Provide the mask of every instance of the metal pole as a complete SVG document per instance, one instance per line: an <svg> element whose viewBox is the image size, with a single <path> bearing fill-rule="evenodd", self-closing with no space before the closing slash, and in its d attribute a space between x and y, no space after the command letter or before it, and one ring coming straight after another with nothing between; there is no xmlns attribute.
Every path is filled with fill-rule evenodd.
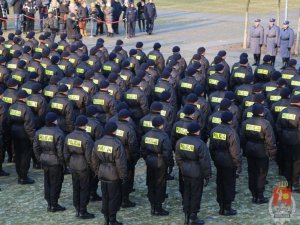
<svg viewBox="0 0 300 225"><path fill-rule="evenodd" d="M288 20L288 0L286 0L285 3L285 20Z"/></svg>
<svg viewBox="0 0 300 225"><path fill-rule="evenodd" d="M95 22L91 16L90 20L91 24L91 32L90 37L93 37L94 23Z"/></svg>

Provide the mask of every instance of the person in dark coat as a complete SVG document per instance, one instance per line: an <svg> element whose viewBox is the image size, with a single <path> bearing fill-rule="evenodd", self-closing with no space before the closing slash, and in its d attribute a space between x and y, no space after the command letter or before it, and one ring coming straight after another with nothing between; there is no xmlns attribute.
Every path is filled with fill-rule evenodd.
<svg viewBox="0 0 300 225"><path fill-rule="evenodd" d="M66 0L63 0L59 7L59 12L60 16L59 21L60 27L60 31L64 33L66 32L66 24L68 17L69 11L68 4Z"/></svg>
<svg viewBox="0 0 300 225"><path fill-rule="evenodd" d="M0 17L2 20L0 22L0 30L2 30L2 26L3 24L5 29L5 26L7 30L7 27L5 25L6 21L4 20L7 19L9 12L9 8L8 4L6 0L1 0L0 3Z"/></svg>
<svg viewBox="0 0 300 225"><path fill-rule="evenodd" d="M264 43L267 49L267 50L266 54L270 55L272 59L272 63L274 66L278 49L278 43L279 39L280 29L275 23L276 20L273 18L272 17L269 21L269 25L267 29L265 31L265 36Z"/></svg>
<svg viewBox="0 0 300 225"><path fill-rule="evenodd" d="M38 9L37 5L35 0L27 0L24 4L22 10L24 11L26 24L25 31L28 32L29 32L34 30L34 22L35 14Z"/></svg>
<svg viewBox="0 0 300 225"><path fill-rule="evenodd" d="M0 177L3 176L9 176L9 173L3 170L2 165L4 161L5 151L8 146L7 147L7 142L5 141L7 134L6 136L7 131L8 113L8 105L4 102L2 101L4 89L0 87L0 138L1 136L0 143Z"/></svg>
<svg viewBox="0 0 300 225"><path fill-rule="evenodd" d="M229 125L233 118L233 114L230 112L223 112L221 116L221 124L217 126L211 131L210 138L211 142L209 147L211 154L212 158L217 169L217 201L220 207L219 214L227 216L235 215L238 213L230 207L234 200L235 196L236 172L240 173L241 171L242 153L240 147L240 143L238 133Z"/></svg>
<svg viewBox="0 0 300 225"><path fill-rule="evenodd" d="M49 12L48 14L48 18L45 20L44 25L45 26L43 26L46 32L47 32L47 31L51 33L51 35L50 39L53 43L54 41L56 36L56 32L57 33L59 29L58 20L56 17L54 17L52 12Z"/></svg>
<svg viewBox="0 0 300 225"><path fill-rule="evenodd" d="M267 175L269 166L269 160L274 158L277 152L276 141L273 129L271 125L267 120L263 118L264 106L260 104L254 104L252 109L253 117L248 119L243 122L240 133L241 145L247 158L248 164L248 170L249 188L252 194L252 203L261 204L267 203L270 201L264 195L266 180Z"/></svg>
<svg viewBox="0 0 300 225"><path fill-rule="evenodd" d="M172 152L172 145L168 135L163 131L164 121L163 117L158 116L152 119L152 124L154 128L145 134L142 138L140 149L141 155L145 161L147 166L147 176L146 180L148 188L148 198L150 202L151 206L151 215L161 216L165 216L170 215L168 211L162 208L162 203L164 202L166 195L167 167L173 167L174 164Z"/></svg>
<svg viewBox="0 0 300 225"><path fill-rule="evenodd" d="M264 29L260 24L261 20L260 19L256 19L254 22L255 24L250 29L249 43L252 54L253 52L254 58L254 62L253 66L258 66L260 63L261 52L261 48L263 44L264 40Z"/></svg>
<svg viewBox="0 0 300 225"><path fill-rule="evenodd" d="M116 225L122 224L117 221L116 215L120 208L122 200L122 184L125 184L127 177L127 164L126 153L123 145L116 135L117 135L118 127L115 122L108 122L105 127L105 134L102 138L95 142L94 147L92 154L92 165L93 169L98 176L101 181L101 187L103 199L102 200L102 208L101 212L104 214L105 220L105 224L109 224Z"/></svg>
<svg viewBox="0 0 300 225"><path fill-rule="evenodd" d="M288 64L291 54L291 49L294 43L294 31L289 26L289 21L284 21L283 26L280 30L280 33L278 41L278 47L280 48L281 58L282 56L283 65L282 69L284 69Z"/></svg>
<svg viewBox="0 0 300 225"><path fill-rule="evenodd" d="M58 201L60 194L64 178L63 174L64 160L63 155L64 139L65 137L63 132L57 125L57 116L54 112L50 112L46 115L45 122L46 120L46 125L36 132L33 143L33 149L35 156L37 160L42 166L44 170L44 184L45 200L47 201L48 205L47 211L54 212L60 211L64 211L66 208L58 204Z"/></svg>
<svg viewBox="0 0 300 225"><path fill-rule="evenodd" d="M121 20L120 19L121 13L122 15L123 8L119 0L115 0L112 2L113 14L113 22L116 22L111 25L113 26L112 27L115 34L119 34L119 23L117 21Z"/></svg>
<svg viewBox="0 0 300 225"><path fill-rule="evenodd" d="M24 0L12 0L10 4L12 5L10 6L13 6L14 15L15 23L14 21L15 29L18 30L21 28L21 19L20 17L23 12L22 11L23 6L24 2Z"/></svg>
<svg viewBox="0 0 300 225"><path fill-rule="evenodd" d="M156 7L154 3L153 4L153 0L149 0L149 1L144 7L144 13L146 21L146 32L150 35L152 34L154 26L154 21L157 17Z"/></svg>
<svg viewBox="0 0 300 225"><path fill-rule="evenodd" d="M31 147L31 143L33 140L35 133L34 115L31 110L26 104L26 99L29 95L24 90L20 90L17 95L17 101L9 107L9 125L12 139L15 153L15 157L16 169L18 176L18 184L33 184L35 181L27 176L30 166L31 154L32 152Z"/></svg>
<svg viewBox="0 0 300 225"><path fill-rule="evenodd" d="M278 117L276 125L277 135L279 139L280 149L283 152L280 154L283 165L283 173L288 183L289 188L296 192L300 192L300 186L299 182L300 176L300 153L299 148L300 144L299 135L300 103L300 95L296 95L291 98L290 105L286 108L281 111Z"/></svg>
<svg viewBox="0 0 300 225"><path fill-rule="evenodd" d="M184 188L183 201L183 209L185 213L185 224L204 224L204 221L197 218L197 213L199 212L203 189L203 186L207 186L209 179L211 176L211 170L210 155L205 143L200 139L200 127L197 123L193 122L188 125L188 136L182 138L177 141L175 151L175 158L180 170L183 177Z"/></svg>
<svg viewBox="0 0 300 225"><path fill-rule="evenodd" d="M141 31L145 32L145 20L144 7L146 3L145 4L145 0L141 0L137 3L138 13L138 24L140 32L143 32Z"/></svg>
<svg viewBox="0 0 300 225"><path fill-rule="evenodd" d="M126 17L127 23L128 29L127 27L128 34L128 38L136 37L135 36L135 28L137 17L137 12L136 8L135 8L133 3L130 3L130 4L126 11Z"/></svg>
<svg viewBox="0 0 300 225"><path fill-rule="evenodd" d="M78 19L74 13L70 13L72 14L69 14L66 24L66 26L67 36L69 40L74 40L74 37L79 33L78 20Z"/></svg>
<svg viewBox="0 0 300 225"><path fill-rule="evenodd" d="M95 217L95 216L87 211L87 207L90 197L90 181L91 159L94 142L90 136L86 131L86 127L88 120L85 116L81 115L76 118L75 127L77 128L71 133L66 136L64 144L64 158L67 165L70 169L72 175L73 193L73 203L76 210L76 217L83 219L91 219Z"/></svg>

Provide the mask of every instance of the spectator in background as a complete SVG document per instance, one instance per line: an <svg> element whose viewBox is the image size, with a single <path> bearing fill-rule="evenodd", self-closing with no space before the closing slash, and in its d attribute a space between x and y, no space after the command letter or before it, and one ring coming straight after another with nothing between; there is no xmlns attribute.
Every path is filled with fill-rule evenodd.
<svg viewBox="0 0 300 225"><path fill-rule="evenodd" d="M34 30L34 20L35 14L38 9L37 5L35 0L28 0L24 3L23 7L23 11L25 15L25 17L24 19L26 24L25 25L25 32L27 32L27 33Z"/></svg>
<svg viewBox="0 0 300 225"><path fill-rule="evenodd" d="M97 0L95 4L97 9L98 9L99 13L100 13L99 17L101 21L104 21L104 14L105 2L102 0ZM101 23L97 23L97 30L96 34L97 36L99 31L100 33L100 35L104 33L104 27L103 25L105 24Z"/></svg>
<svg viewBox="0 0 300 225"><path fill-rule="evenodd" d="M74 40L75 35L78 34L78 19L76 15L77 14L71 13L70 13L68 18L67 21L67 28L66 26L67 32L67 38L70 40Z"/></svg>
<svg viewBox="0 0 300 225"><path fill-rule="evenodd" d="M0 0L0 18L3 19L7 19L7 15L9 14L9 9L8 4L6 0ZM1 20L0 23L0 30L2 30L2 24L5 24L6 22L7 21ZM5 28L5 25L4 26ZM6 28L7 30L7 27Z"/></svg>
<svg viewBox="0 0 300 225"><path fill-rule="evenodd" d="M155 20L157 16L156 7L154 3L153 4L153 0L149 0L149 2L145 5L144 9L144 13L146 21L146 32L150 35L152 34L154 26L154 20Z"/></svg>
<svg viewBox="0 0 300 225"><path fill-rule="evenodd" d="M100 18L100 13L95 3L91 3L90 8L90 16L92 19L91 18L92 33L91 35L95 37L96 36L97 36L98 21Z"/></svg>
<svg viewBox="0 0 300 225"><path fill-rule="evenodd" d="M44 21L48 16L48 7L50 3L50 1L48 0L37 0L37 5L39 10L40 26L40 31L43 32L43 25Z"/></svg>
<svg viewBox="0 0 300 225"><path fill-rule="evenodd" d="M79 19L79 24L80 34L83 36L87 36L86 30L86 26L87 20L89 16L87 5L85 1L82 1L78 8L78 11L77 11Z"/></svg>
<svg viewBox="0 0 300 225"><path fill-rule="evenodd" d="M69 11L68 4L66 0L63 0L62 4L60 4L59 10L60 16L59 20L60 26L60 31L62 32L66 32L66 24L68 17Z"/></svg>
<svg viewBox="0 0 300 225"><path fill-rule="evenodd" d="M51 38L50 36L51 41L53 41L54 42L56 35L57 32L59 27L58 22L58 20L56 16L53 16L53 12L51 11L49 11L48 15L49 17L45 20L44 27L46 32L50 32L51 34Z"/></svg>
<svg viewBox="0 0 300 225"><path fill-rule="evenodd" d="M123 10L123 8L120 2L118 1L120 0L116 0L112 2L113 14L113 22L115 22L119 21L121 15ZM113 23L112 26L113 30L115 34L119 34L119 23Z"/></svg>
<svg viewBox="0 0 300 225"><path fill-rule="evenodd" d="M113 18L113 7L112 9L111 4L112 3L108 2L105 7L104 12L105 18L105 22L107 22L106 26L107 28L107 36L109 37L113 37L113 30L112 26Z"/></svg>
<svg viewBox="0 0 300 225"><path fill-rule="evenodd" d="M145 0L142 0L137 3L138 11L138 24L140 32L143 32L141 31L145 32L145 17L144 12ZM143 26L143 31L142 29Z"/></svg>
<svg viewBox="0 0 300 225"><path fill-rule="evenodd" d="M51 0L50 7L49 5L49 10L47 11L51 11L53 14L53 16L59 16L59 10L60 4L58 0Z"/></svg>
<svg viewBox="0 0 300 225"><path fill-rule="evenodd" d="M128 32L128 36L129 38L134 37L135 37L135 29L137 17L137 11L135 7L134 8L134 3L130 3L130 4L126 11L126 17L128 29L127 32Z"/></svg>
<svg viewBox="0 0 300 225"><path fill-rule="evenodd" d="M23 0L12 0L11 5L13 7L15 23L15 28L16 30L20 30L21 28L21 26L20 21L21 23L20 17L22 13L22 10L24 2Z"/></svg>

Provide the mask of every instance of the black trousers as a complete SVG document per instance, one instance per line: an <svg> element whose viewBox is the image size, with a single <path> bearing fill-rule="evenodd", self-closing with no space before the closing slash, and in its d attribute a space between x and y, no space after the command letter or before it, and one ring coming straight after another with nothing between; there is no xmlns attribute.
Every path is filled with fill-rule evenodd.
<svg viewBox="0 0 300 225"><path fill-rule="evenodd" d="M261 158L247 157L248 167L248 176L249 188L251 192L253 197L262 197L265 189L265 184L269 166L269 160L267 157L263 158Z"/></svg>
<svg viewBox="0 0 300 225"><path fill-rule="evenodd" d="M145 19L139 19L138 21L138 25L141 32L143 30L144 32L145 28Z"/></svg>
<svg viewBox="0 0 300 225"><path fill-rule="evenodd" d="M81 212L85 212L87 210L87 206L89 201L90 195L90 171L88 170L84 171L78 172L72 172L73 195L73 204L75 208Z"/></svg>
<svg viewBox="0 0 300 225"><path fill-rule="evenodd" d="M271 61L273 66L274 65L276 60L276 56L271 56Z"/></svg>
<svg viewBox="0 0 300 225"><path fill-rule="evenodd" d="M129 37L131 37L135 36L135 31L136 21L132 22L127 22L128 29L128 33Z"/></svg>
<svg viewBox="0 0 300 225"><path fill-rule="evenodd" d="M152 33L154 28L154 18L148 18L150 19L146 19L146 32L148 33Z"/></svg>
<svg viewBox="0 0 300 225"><path fill-rule="evenodd" d="M122 199L127 199L129 198L129 194L132 192L134 184L135 168L135 164L131 163L128 162L127 166L128 170L128 174L126 182L122 184Z"/></svg>
<svg viewBox="0 0 300 225"><path fill-rule="evenodd" d="M61 165L56 165L58 166L43 167L44 169L44 195L45 199L48 203L48 205L55 206L57 206L59 197L61 192L62 184L64 179L63 168Z"/></svg>
<svg viewBox="0 0 300 225"><path fill-rule="evenodd" d="M147 178L148 194L148 198L152 206L153 205L158 205L163 203L165 199L166 191L166 181L167 171L167 167L157 168L153 168L148 166L147 169Z"/></svg>
<svg viewBox="0 0 300 225"><path fill-rule="evenodd" d="M236 176L236 169L232 168L216 166L217 170L217 175L216 179L217 187L217 202L220 204L229 204L234 201L235 196Z"/></svg>
<svg viewBox="0 0 300 225"><path fill-rule="evenodd" d="M181 195L183 199L184 191L184 184L183 177L180 170L179 171L179 191L181 194Z"/></svg>
<svg viewBox="0 0 300 225"><path fill-rule="evenodd" d="M254 54L254 59L256 64L257 63L258 66L260 63L261 54Z"/></svg>
<svg viewBox="0 0 300 225"><path fill-rule="evenodd" d="M102 208L101 212L106 216L111 216L116 214L120 209L122 199L121 186L121 182L119 181L110 183L101 181L102 199Z"/></svg>
<svg viewBox="0 0 300 225"><path fill-rule="evenodd" d="M12 135L13 144L15 153L15 161L16 171L20 179L24 179L27 178L28 171L30 167L31 155L32 151L31 147L31 143L29 139L27 138L17 138Z"/></svg>
<svg viewBox="0 0 300 225"><path fill-rule="evenodd" d="M97 193L99 179L98 178L93 171L90 171L90 196L95 196Z"/></svg>
<svg viewBox="0 0 300 225"><path fill-rule="evenodd" d="M183 204L183 211L190 214L199 212L200 208L201 198L202 200L203 186L203 179L199 177L200 178L190 178L184 177L184 182L183 180L184 185Z"/></svg>
<svg viewBox="0 0 300 225"><path fill-rule="evenodd" d="M282 145L283 170L283 174L288 182L290 187L294 185L299 185L300 171L300 146L296 145Z"/></svg>
<svg viewBox="0 0 300 225"><path fill-rule="evenodd" d="M119 23L113 23L112 26L114 33L119 33ZM116 21L118 21L118 19L113 20Z"/></svg>
<svg viewBox="0 0 300 225"><path fill-rule="evenodd" d="M26 26L25 31L28 32L35 30L34 29L34 20L26 17L23 18L26 19L26 24L25 28ZM34 14L33 16L31 15L28 16L34 17Z"/></svg>

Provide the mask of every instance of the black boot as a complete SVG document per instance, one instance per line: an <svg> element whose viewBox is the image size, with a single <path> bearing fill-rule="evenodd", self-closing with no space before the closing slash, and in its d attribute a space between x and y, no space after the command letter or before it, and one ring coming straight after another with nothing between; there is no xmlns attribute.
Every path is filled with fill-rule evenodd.
<svg viewBox="0 0 300 225"><path fill-rule="evenodd" d="M257 66L257 54L254 54L253 57L254 57L254 61L255 63L251 65L253 66Z"/></svg>
<svg viewBox="0 0 300 225"><path fill-rule="evenodd" d="M109 225L123 225L123 223L117 221L116 216L116 214L109 216Z"/></svg>
<svg viewBox="0 0 300 225"><path fill-rule="evenodd" d="M184 225L189 225L190 219L190 214L189 213L185 213L185 218Z"/></svg>
<svg viewBox="0 0 300 225"><path fill-rule="evenodd" d="M257 66L260 64L261 54L257 54L257 64L256 62Z"/></svg>
<svg viewBox="0 0 300 225"><path fill-rule="evenodd" d="M165 216L169 215L169 212L168 211L163 209L162 206L162 204L157 204L155 208L155 215L160 216Z"/></svg>
<svg viewBox="0 0 300 225"><path fill-rule="evenodd" d="M224 204L223 203L219 203L219 207L220 207L219 211L219 215L224 215Z"/></svg>
<svg viewBox="0 0 300 225"><path fill-rule="evenodd" d="M108 215L104 215L105 220L104 225L109 225L109 216Z"/></svg>
<svg viewBox="0 0 300 225"><path fill-rule="evenodd" d="M285 63L285 58L282 58L282 63L283 65L280 69L282 70L286 68Z"/></svg>
<svg viewBox="0 0 300 225"><path fill-rule="evenodd" d="M47 211L50 212L51 208L51 205L48 201Z"/></svg>
<svg viewBox="0 0 300 225"><path fill-rule="evenodd" d="M18 183L24 185L28 184L32 184L36 182L32 179L28 177L27 178L21 179L22 178L18 179Z"/></svg>
<svg viewBox="0 0 300 225"><path fill-rule="evenodd" d="M95 218L94 214L92 214L86 211L81 212L79 214L79 218L84 219L91 219Z"/></svg>
<svg viewBox="0 0 300 225"><path fill-rule="evenodd" d="M222 215L227 216L232 216L237 214L237 211L231 208L231 204L225 204L224 207L224 214Z"/></svg>
<svg viewBox="0 0 300 225"><path fill-rule="evenodd" d="M190 217L190 221L189 225L203 225L205 223L204 220L200 220L197 216L197 213L191 213Z"/></svg>
<svg viewBox="0 0 300 225"><path fill-rule="evenodd" d="M259 204L264 204L269 202L269 199L265 197L264 196L263 194L259 194L257 200L256 198L256 202L254 203Z"/></svg>
<svg viewBox="0 0 300 225"><path fill-rule="evenodd" d="M66 208L58 204L56 204L50 208L50 212L54 212L65 211L66 209Z"/></svg>
<svg viewBox="0 0 300 225"><path fill-rule="evenodd" d="M124 197L126 198L123 198L121 207L124 208L129 208L137 206L135 205L137 204L129 200L129 197Z"/></svg>
<svg viewBox="0 0 300 225"><path fill-rule="evenodd" d="M151 204L151 215L155 215L155 205L153 204Z"/></svg>
<svg viewBox="0 0 300 225"><path fill-rule="evenodd" d="M78 217L80 216L80 210L78 209L76 209L76 213L75 216Z"/></svg>

